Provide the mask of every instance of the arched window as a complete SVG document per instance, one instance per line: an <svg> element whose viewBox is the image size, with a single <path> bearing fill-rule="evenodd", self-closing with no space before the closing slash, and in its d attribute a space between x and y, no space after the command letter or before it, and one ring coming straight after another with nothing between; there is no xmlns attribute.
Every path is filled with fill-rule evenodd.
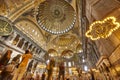
<svg viewBox="0 0 120 80"><path fill-rule="evenodd" d="M13 40L12 44L15 45L16 45L19 40L20 36L21 35L17 35L15 39Z"/></svg>
<svg viewBox="0 0 120 80"><path fill-rule="evenodd" d="M22 47L25 40L26 39L21 39L17 46L20 48Z"/></svg>
<svg viewBox="0 0 120 80"><path fill-rule="evenodd" d="M26 42L23 48L23 50L26 50L28 46L28 42Z"/></svg>

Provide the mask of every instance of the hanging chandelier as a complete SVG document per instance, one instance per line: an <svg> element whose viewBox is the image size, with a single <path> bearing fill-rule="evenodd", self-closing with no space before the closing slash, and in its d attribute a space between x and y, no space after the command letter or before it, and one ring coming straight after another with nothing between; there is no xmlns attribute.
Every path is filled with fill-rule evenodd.
<svg viewBox="0 0 120 80"><path fill-rule="evenodd" d="M75 23L76 17L75 11L73 7L67 2L63 0L47 0L43 2L39 5L38 12L38 13L36 17L38 23L41 28L50 33L55 34L62 34L66 32L67 32L72 29Z"/></svg>
<svg viewBox="0 0 120 80"><path fill-rule="evenodd" d="M116 18L114 17L108 17L103 20L101 21L96 21L91 24L88 31L87 31L85 35L92 40L96 40L101 38L105 38L109 37L112 33L120 27L120 25L117 21L116 23Z"/></svg>

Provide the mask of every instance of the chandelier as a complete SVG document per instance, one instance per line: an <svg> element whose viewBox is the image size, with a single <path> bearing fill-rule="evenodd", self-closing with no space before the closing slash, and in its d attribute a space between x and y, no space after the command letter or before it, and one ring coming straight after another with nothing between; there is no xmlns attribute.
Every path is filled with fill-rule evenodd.
<svg viewBox="0 0 120 80"><path fill-rule="evenodd" d="M116 18L114 17L108 17L103 20L101 21L96 21L91 24L88 31L87 31L85 35L92 40L96 40L101 38L105 38L109 37L112 33L120 27L120 25L117 21L116 23Z"/></svg>
<svg viewBox="0 0 120 80"><path fill-rule="evenodd" d="M69 31L70 30L71 30L75 23L76 18L75 11L71 5L67 2L63 0L47 0L43 2L39 5L38 12L38 13L36 17L38 23L41 28L50 33L55 34L62 34Z"/></svg>

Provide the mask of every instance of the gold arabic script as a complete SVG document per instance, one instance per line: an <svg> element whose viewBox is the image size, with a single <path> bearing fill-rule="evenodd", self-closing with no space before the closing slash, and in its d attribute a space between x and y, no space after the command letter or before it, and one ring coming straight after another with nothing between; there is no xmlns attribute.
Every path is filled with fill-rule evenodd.
<svg viewBox="0 0 120 80"><path fill-rule="evenodd" d="M7 34L12 33L8 30L10 30L10 27L8 27L9 24L8 23L3 27L4 26L0 27L0 33L6 34L7 32ZM11 31L12 31L12 30L11 29Z"/></svg>

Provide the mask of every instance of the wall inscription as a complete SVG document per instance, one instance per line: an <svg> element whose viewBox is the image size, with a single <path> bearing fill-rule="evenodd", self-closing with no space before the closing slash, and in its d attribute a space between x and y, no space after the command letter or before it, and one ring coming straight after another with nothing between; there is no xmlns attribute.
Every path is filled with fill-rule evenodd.
<svg viewBox="0 0 120 80"><path fill-rule="evenodd" d="M0 36L6 36L10 35L13 31L13 28L11 23L8 19L4 17L0 17Z"/></svg>

